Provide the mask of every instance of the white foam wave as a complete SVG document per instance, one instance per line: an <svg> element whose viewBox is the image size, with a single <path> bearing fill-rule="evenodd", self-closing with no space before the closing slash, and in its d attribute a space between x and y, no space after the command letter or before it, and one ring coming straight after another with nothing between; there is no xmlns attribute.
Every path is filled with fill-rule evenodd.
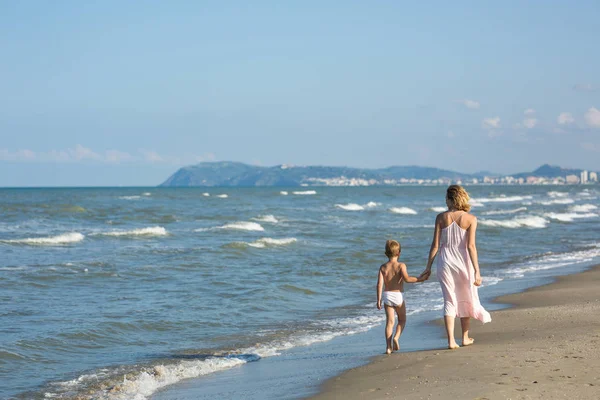
<svg viewBox="0 0 600 400"><path fill-rule="evenodd" d="M221 198L228 198L228 195L226 194L218 194L220 195L216 195L216 197Z"/></svg>
<svg viewBox="0 0 600 400"><path fill-rule="evenodd" d="M210 193L205 192L206 193L201 194L205 197L210 197Z"/></svg>
<svg viewBox="0 0 600 400"><path fill-rule="evenodd" d="M472 207L484 207L485 205L484 203L471 199L469 202L469 203L471 206Z"/></svg>
<svg viewBox="0 0 600 400"><path fill-rule="evenodd" d="M471 199L471 205L473 205L473 203L482 203L505 202L516 202L521 201L528 200L533 198L534 197L529 195L527 196L511 196L501 195L497 197L485 198Z"/></svg>
<svg viewBox="0 0 600 400"><path fill-rule="evenodd" d="M286 191L280 191L280 194L283 195L288 195L288 192Z"/></svg>
<svg viewBox="0 0 600 400"><path fill-rule="evenodd" d="M528 210L527 209L527 207L519 207L519 208L508 210L501 210L484 212L483 211L482 215L496 215L513 214Z"/></svg>
<svg viewBox="0 0 600 400"><path fill-rule="evenodd" d="M557 268L572 265L590 262L600 258L600 248L595 247L590 249L576 251L568 253L558 254L551 254L536 260L533 260L503 271L507 276L522 278L526 273Z"/></svg>
<svg viewBox="0 0 600 400"><path fill-rule="evenodd" d="M84 240L85 236L78 232L73 232L49 237L28 238L18 239L0 240L0 242L14 244L37 245L63 245L80 242L80 241Z"/></svg>
<svg viewBox="0 0 600 400"><path fill-rule="evenodd" d="M381 205L381 203L378 203L376 202L371 201L369 202L364 206L367 208L372 208L377 207Z"/></svg>
<svg viewBox="0 0 600 400"><path fill-rule="evenodd" d="M597 209L598 207L596 205L590 204L583 204L581 205L575 205L569 208L571 210L569 211L577 212L586 213Z"/></svg>
<svg viewBox="0 0 600 400"><path fill-rule="evenodd" d="M94 391L85 390L86 394L82 394L78 398L106 400L147 400L158 390L186 379L194 378L229 369L267 357L280 355L282 351L297 347L309 346L315 343L326 342L338 337L361 333L381 324L385 318L384 313L373 314L370 310L368 315L324 321L315 321L317 331L309 331L299 332L287 338L240 349L226 356L211 356L205 359L193 360L183 360L141 368L140 372L128 373L116 384L101 384L102 388ZM70 392L79 387L85 388L86 384L96 384L106 379L107 373L101 372L97 374L87 374L71 381L54 384L58 390L54 393L50 392L45 393L45 398L62 397L61 390Z"/></svg>
<svg viewBox="0 0 600 400"><path fill-rule="evenodd" d="M335 204L335 206L344 210L349 211L360 211L365 209L364 207L358 204L354 203L351 203L347 204Z"/></svg>
<svg viewBox="0 0 600 400"><path fill-rule="evenodd" d="M598 215L593 213L578 213L572 212L574 213L548 213L544 214L546 217L563 222L572 222L576 219L581 219L598 217Z"/></svg>
<svg viewBox="0 0 600 400"><path fill-rule="evenodd" d="M309 190L305 191L297 191L291 192L295 195L316 195L317 193L316 191L312 190Z"/></svg>
<svg viewBox="0 0 600 400"><path fill-rule="evenodd" d="M546 194L550 197L556 198L559 197L568 197L570 193L564 192L551 191Z"/></svg>
<svg viewBox="0 0 600 400"><path fill-rule="evenodd" d="M238 222L226 224L221 226L209 228L199 228L194 230L197 232L201 232L221 229L226 230L234 230L257 231L264 231L264 228L259 224L255 222L249 222L241 221L243 222Z"/></svg>
<svg viewBox="0 0 600 400"><path fill-rule="evenodd" d="M118 231L104 232L99 235L106 236L118 237L127 236L164 236L168 234L167 230L163 227L159 226L149 227L125 231Z"/></svg>
<svg viewBox="0 0 600 400"><path fill-rule="evenodd" d="M149 192L145 192L141 195L146 196L151 196L151 193Z"/></svg>
<svg viewBox="0 0 600 400"><path fill-rule="evenodd" d="M287 238L275 239L266 237L268 238L262 238L256 241L251 243L247 243L247 245L252 247L259 248L264 248L270 246L283 246L291 244L297 242L297 238Z"/></svg>
<svg viewBox="0 0 600 400"><path fill-rule="evenodd" d="M550 221L538 216L525 216L523 217L516 217L512 219L508 220L492 220L480 219L478 224L492 227L515 228L545 228Z"/></svg>
<svg viewBox="0 0 600 400"><path fill-rule="evenodd" d="M570 204L574 203L574 200L573 199L565 198L557 198L559 199L555 199L547 201L539 201L536 203L543 205L559 205Z"/></svg>
<svg viewBox="0 0 600 400"><path fill-rule="evenodd" d="M391 207L389 211L393 213L401 214L405 214L416 215L417 213L416 211L410 208L406 207Z"/></svg>
<svg viewBox="0 0 600 400"><path fill-rule="evenodd" d="M271 215L265 215L261 216L254 218L253 219L260 222L273 223L277 223L279 222L275 216Z"/></svg>
<svg viewBox="0 0 600 400"><path fill-rule="evenodd" d="M120 196L119 199L128 200L136 200L141 199L141 196L137 195L134 195L130 196Z"/></svg>
<svg viewBox="0 0 600 400"><path fill-rule="evenodd" d="M439 213L447 211L449 209L446 207L432 207L427 210Z"/></svg>

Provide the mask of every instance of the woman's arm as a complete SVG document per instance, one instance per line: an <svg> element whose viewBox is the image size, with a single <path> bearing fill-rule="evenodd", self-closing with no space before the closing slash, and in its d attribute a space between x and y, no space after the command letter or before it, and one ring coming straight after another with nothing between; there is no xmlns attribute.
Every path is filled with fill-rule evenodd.
<svg viewBox="0 0 600 400"><path fill-rule="evenodd" d="M476 239L477 217L472 217L475 218L468 229L468 240L467 247L470 258L474 269L475 275L475 279L474 286L480 286L482 282L479 266L478 259L478 255L476 245Z"/></svg>
<svg viewBox="0 0 600 400"><path fill-rule="evenodd" d="M383 308L381 303L382 297L383 285L384 281L381 269L379 271L377 285L377 308L379 309Z"/></svg>
<svg viewBox="0 0 600 400"><path fill-rule="evenodd" d="M440 222L440 215L436 219L433 237L432 243L430 248L428 260L426 268L423 274L428 274L431 272L431 268L434 260L437 254L439 247L440 237L441 233Z"/></svg>

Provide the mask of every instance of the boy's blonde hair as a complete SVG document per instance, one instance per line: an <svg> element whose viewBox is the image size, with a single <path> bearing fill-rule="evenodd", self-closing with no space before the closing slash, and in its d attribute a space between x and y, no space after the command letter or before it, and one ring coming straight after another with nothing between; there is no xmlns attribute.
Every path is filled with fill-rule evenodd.
<svg viewBox="0 0 600 400"><path fill-rule="evenodd" d="M456 210L468 212L470 211L471 207L469 203L470 198L466 190L462 186L458 185L452 185L448 187L446 197Z"/></svg>
<svg viewBox="0 0 600 400"><path fill-rule="evenodd" d="M399 256L401 249L400 243L394 240L387 240L385 248L385 253L388 258L395 257Z"/></svg>

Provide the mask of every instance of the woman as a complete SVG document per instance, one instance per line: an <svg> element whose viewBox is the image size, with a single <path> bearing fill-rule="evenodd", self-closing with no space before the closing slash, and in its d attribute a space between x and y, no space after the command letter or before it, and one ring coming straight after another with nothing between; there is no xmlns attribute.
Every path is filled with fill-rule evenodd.
<svg viewBox="0 0 600 400"><path fill-rule="evenodd" d="M454 338L454 322L456 317L461 318L462 336L462 346L472 345L475 341L469 336L470 318L475 318L485 323L491 321L490 314L481 306L476 288L482 284L475 241L477 222L476 217L470 214L469 196L465 189L458 185L452 185L447 189L446 200L448 211L442 213L437 216L427 266L423 274L428 276L431 272L431 268L439 248L439 255L437 265L437 274L442 290L444 298L444 319L447 335L449 349L455 349L459 347Z"/></svg>

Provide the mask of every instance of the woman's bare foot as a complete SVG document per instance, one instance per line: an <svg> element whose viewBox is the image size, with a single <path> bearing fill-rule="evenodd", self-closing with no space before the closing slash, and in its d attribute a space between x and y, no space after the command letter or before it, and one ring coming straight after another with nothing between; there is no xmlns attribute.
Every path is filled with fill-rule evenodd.
<svg viewBox="0 0 600 400"><path fill-rule="evenodd" d="M397 339L394 339L393 342L393 351L399 351L400 347L399 348L399 343Z"/></svg>
<svg viewBox="0 0 600 400"><path fill-rule="evenodd" d="M384 352L388 355L392 353L392 349L388 347L387 349L386 347L386 352Z"/></svg>
<svg viewBox="0 0 600 400"><path fill-rule="evenodd" d="M474 344L474 341L476 341L472 338L466 338L468 339L463 339L462 344L464 346L468 346Z"/></svg>
<svg viewBox="0 0 600 400"><path fill-rule="evenodd" d="M453 350L460 348L460 347L457 343L453 343L448 345L448 349Z"/></svg>

